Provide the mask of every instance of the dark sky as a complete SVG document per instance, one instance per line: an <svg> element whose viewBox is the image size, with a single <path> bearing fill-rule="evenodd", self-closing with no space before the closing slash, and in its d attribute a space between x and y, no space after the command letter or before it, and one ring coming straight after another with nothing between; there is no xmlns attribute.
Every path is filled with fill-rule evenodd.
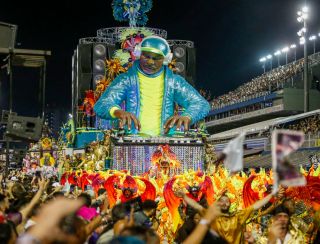
<svg viewBox="0 0 320 244"><path fill-rule="evenodd" d="M184 39L194 41L197 48L197 86L210 90L214 96L220 95L261 74L262 68L258 61L260 57L265 55L294 42L299 42L296 32L300 29L296 19L296 12L303 4L305 0L200 0L196 1L184 0L154 0L152 10L148 13L149 18L148 27L162 28L168 30L168 39ZM128 24L116 22L113 18L111 4L111 0L100 0L82 1L64 0L66 1L41 1L44 3L34 3L30 1L2 1L0 8L0 21L18 25L18 48L39 49L52 50L52 56L48 62L47 85L47 103L54 104L62 109L69 109L71 105L71 57L80 37L95 36L96 30L104 27L123 26ZM36 103L37 72L25 70L19 71L14 80L15 87L14 92L14 110L33 110ZM310 12L310 32L315 33L320 32L320 0L309 0ZM6 88L6 84L2 84L2 88ZM317 45L320 49L320 40ZM2 83L7 82L3 78ZM3 94L1 100L5 99Z"/></svg>

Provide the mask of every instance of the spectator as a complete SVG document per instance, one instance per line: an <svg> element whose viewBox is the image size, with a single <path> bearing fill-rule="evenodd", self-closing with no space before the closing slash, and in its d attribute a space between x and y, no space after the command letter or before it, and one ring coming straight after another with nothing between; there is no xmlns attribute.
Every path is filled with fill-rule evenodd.
<svg viewBox="0 0 320 244"><path fill-rule="evenodd" d="M288 209L286 209L283 205L279 205L274 211L272 220L268 230L268 236L259 240L258 243L266 243L270 244L283 243L295 243L297 244L302 243L300 244L305 243L304 238L301 232L293 229L290 225L290 217Z"/></svg>
<svg viewBox="0 0 320 244"><path fill-rule="evenodd" d="M158 227L158 223L155 217L156 214L157 204L155 201L151 200L147 200L142 203L142 210L134 213L134 220L135 224L139 226L143 226L147 228L152 228L156 230Z"/></svg>

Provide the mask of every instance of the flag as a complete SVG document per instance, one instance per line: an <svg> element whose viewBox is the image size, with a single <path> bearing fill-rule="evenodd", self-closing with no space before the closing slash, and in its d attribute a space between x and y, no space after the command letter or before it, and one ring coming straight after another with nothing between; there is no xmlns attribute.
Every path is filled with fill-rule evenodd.
<svg viewBox="0 0 320 244"><path fill-rule="evenodd" d="M279 184L286 186L302 186L306 184L305 178L300 172L298 167L296 167L289 162L288 157L291 153L299 149L302 145L304 141L304 133L299 131L285 130L275 130L272 134L272 162L273 172L276 172L274 179L274 191L278 190L277 189Z"/></svg>
<svg viewBox="0 0 320 244"><path fill-rule="evenodd" d="M232 173L240 171L243 169L243 144L245 137L245 132L242 132L242 133L228 143L228 145L224 148L223 153L225 155L224 166Z"/></svg>

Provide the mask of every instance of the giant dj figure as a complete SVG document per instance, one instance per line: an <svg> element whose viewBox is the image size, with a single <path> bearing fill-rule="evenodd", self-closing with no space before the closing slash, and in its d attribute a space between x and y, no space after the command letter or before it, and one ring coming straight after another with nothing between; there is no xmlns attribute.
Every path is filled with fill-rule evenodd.
<svg viewBox="0 0 320 244"><path fill-rule="evenodd" d="M165 39L157 36L150 36L143 39L141 43L136 48L136 52L141 59L134 62L133 66L126 72L116 77L94 106L94 110L99 117L105 119L119 119L119 127L127 129L129 133L156 136L174 132L174 126L178 131L183 127L186 132L190 125L205 117L210 109L209 103L182 77L173 73L167 66L171 61L172 55L169 45ZM174 115L174 108L175 102L185 109L181 115ZM125 101L125 111L119 106Z"/></svg>

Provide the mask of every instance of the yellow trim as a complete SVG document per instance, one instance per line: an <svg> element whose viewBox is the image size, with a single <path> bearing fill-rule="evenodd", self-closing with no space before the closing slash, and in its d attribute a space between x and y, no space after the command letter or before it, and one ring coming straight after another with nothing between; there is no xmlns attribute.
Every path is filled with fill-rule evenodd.
<svg viewBox="0 0 320 244"><path fill-rule="evenodd" d="M155 53L163 56L164 57L165 57L164 53L160 50L152 47L141 47L141 51L145 51Z"/></svg>
<svg viewBox="0 0 320 244"><path fill-rule="evenodd" d="M121 109L119 107L115 106L111 108L109 112L112 118L116 118L114 114L115 111Z"/></svg>

